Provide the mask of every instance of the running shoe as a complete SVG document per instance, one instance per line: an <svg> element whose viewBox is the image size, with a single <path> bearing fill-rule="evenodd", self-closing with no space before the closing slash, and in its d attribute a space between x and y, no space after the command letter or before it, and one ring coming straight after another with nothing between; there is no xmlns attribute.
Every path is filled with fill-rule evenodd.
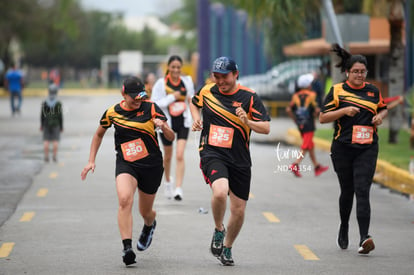
<svg viewBox="0 0 414 275"><path fill-rule="evenodd" d="M171 178L170 182L166 181L164 185L164 194L167 199L169 199L173 198L173 182Z"/></svg>
<svg viewBox="0 0 414 275"><path fill-rule="evenodd" d="M137 248L139 251L143 251L147 249L150 246L155 228L156 228L156 220L154 220L153 224L150 226L148 226L144 224L141 234L137 243Z"/></svg>
<svg viewBox="0 0 414 275"><path fill-rule="evenodd" d="M223 250L221 254L219 259L222 265L225 266L234 266L234 262L232 256L231 248L223 247Z"/></svg>
<svg viewBox="0 0 414 275"><path fill-rule="evenodd" d="M222 231L220 231L215 228L215 229L211 243L211 245L210 249L212 254L216 257L220 257L221 253L222 255L223 247L223 243L226 232L224 228Z"/></svg>
<svg viewBox="0 0 414 275"><path fill-rule="evenodd" d="M358 253L363 254L367 254L371 251L375 249L375 245L371 236L367 235L362 241L361 239L359 250L358 248Z"/></svg>
<svg viewBox="0 0 414 275"><path fill-rule="evenodd" d="M329 169L329 167L327 166L317 165L319 166L316 166L314 170L315 174L315 176L318 176Z"/></svg>
<svg viewBox="0 0 414 275"><path fill-rule="evenodd" d="M347 249L348 247L349 242L348 237L348 225L344 225L341 223L340 225L338 234L337 239L337 244L339 248L343 249Z"/></svg>
<svg viewBox="0 0 414 275"><path fill-rule="evenodd" d="M292 163L289 167L289 170L293 172L292 173L297 177L301 177L302 176L300 172L299 173L299 168L298 164L293 163L293 165Z"/></svg>
<svg viewBox="0 0 414 275"><path fill-rule="evenodd" d="M177 187L175 190L175 192L174 199L178 201L181 201L183 197L183 191L181 187Z"/></svg>
<svg viewBox="0 0 414 275"><path fill-rule="evenodd" d="M122 255L123 261L125 264L126 265L128 265L136 263L135 259L136 257L136 256L132 248L130 247L128 248L127 248L122 251Z"/></svg>

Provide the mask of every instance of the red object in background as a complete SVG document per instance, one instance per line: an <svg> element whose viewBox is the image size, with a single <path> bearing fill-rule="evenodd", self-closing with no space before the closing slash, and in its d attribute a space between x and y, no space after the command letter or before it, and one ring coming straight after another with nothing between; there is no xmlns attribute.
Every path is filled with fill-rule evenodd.
<svg viewBox="0 0 414 275"><path fill-rule="evenodd" d="M395 96L393 97L388 97L384 99L384 103L388 104L389 103L399 99L401 97L399 96Z"/></svg>

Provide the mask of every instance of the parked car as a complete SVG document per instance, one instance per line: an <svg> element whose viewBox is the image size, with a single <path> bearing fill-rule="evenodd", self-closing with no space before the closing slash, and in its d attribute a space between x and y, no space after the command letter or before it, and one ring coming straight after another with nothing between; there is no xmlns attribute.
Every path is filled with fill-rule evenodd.
<svg viewBox="0 0 414 275"><path fill-rule="evenodd" d="M264 100L285 101L289 101L295 90L296 84L296 79L302 74L308 73L313 71L319 69L322 63L321 59L314 58L312 59L298 59L285 62L279 64L270 69L269 71L263 74L240 77L239 82L244 85L252 89Z"/></svg>

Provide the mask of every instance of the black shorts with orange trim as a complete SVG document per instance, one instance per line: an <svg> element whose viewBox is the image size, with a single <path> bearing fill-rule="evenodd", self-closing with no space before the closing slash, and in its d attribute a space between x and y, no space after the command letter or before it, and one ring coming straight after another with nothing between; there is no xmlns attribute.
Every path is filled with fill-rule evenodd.
<svg viewBox="0 0 414 275"><path fill-rule="evenodd" d="M149 167L144 169L135 167L130 163L119 158L117 158L116 163L116 176L122 173L126 173L131 175L137 180L138 184L138 189L147 194L155 194L160 186L164 170L163 165L158 166L154 167Z"/></svg>
<svg viewBox="0 0 414 275"><path fill-rule="evenodd" d="M207 184L212 185L215 180L222 178L228 179L229 185L230 190L238 197L242 199L247 201L249 197L250 190L251 174L251 167L236 167L229 165L223 161L215 158L202 158L200 163L200 167L202 171L205 180Z"/></svg>

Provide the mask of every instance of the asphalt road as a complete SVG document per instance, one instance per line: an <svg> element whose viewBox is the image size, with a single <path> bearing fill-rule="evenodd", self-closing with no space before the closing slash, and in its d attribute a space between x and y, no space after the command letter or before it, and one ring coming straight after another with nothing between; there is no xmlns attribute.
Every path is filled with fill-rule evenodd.
<svg viewBox="0 0 414 275"><path fill-rule="evenodd" d="M338 183L332 168L317 178L312 171L303 171L303 178L296 178L286 169L297 153L297 149L279 142L288 128L294 126L288 119L273 119L270 137L253 134L251 147L253 163L251 196L247 206L245 224L233 247L234 267L224 267L208 252L213 230L213 221L210 208L210 189L204 183L198 166L197 135L191 132L185 155L186 167L183 202L165 199L161 188L156 200L157 226L151 247L147 251L137 253L137 264L126 268L121 259L122 246L117 225L117 200L114 182L113 130L107 132L97 158L97 169L84 181L80 181L80 172L87 161L91 138L105 109L120 100L120 95L94 96L61 96L65 112L65 129L62 135L58 163L43 163L41 135L39 129L40 103L42 98L25 98L21 116L11 118L8 98L0 98L1 151L0 165L0 274L210 274L414 274L414 205L405 197L374 184L371 193L372 220L370 230L377 248L367 256L357 255L359 237L354 211L351 216L349 249L340 251L335 242L338 226ZM134 247L142 226L142 221L135 206L133 241ZM332 167L328 153L317 151L319 161ZM198 213L200 207L208 210L207 214ZM307 157L303 168L308 169L310 163Z"/></svg>

